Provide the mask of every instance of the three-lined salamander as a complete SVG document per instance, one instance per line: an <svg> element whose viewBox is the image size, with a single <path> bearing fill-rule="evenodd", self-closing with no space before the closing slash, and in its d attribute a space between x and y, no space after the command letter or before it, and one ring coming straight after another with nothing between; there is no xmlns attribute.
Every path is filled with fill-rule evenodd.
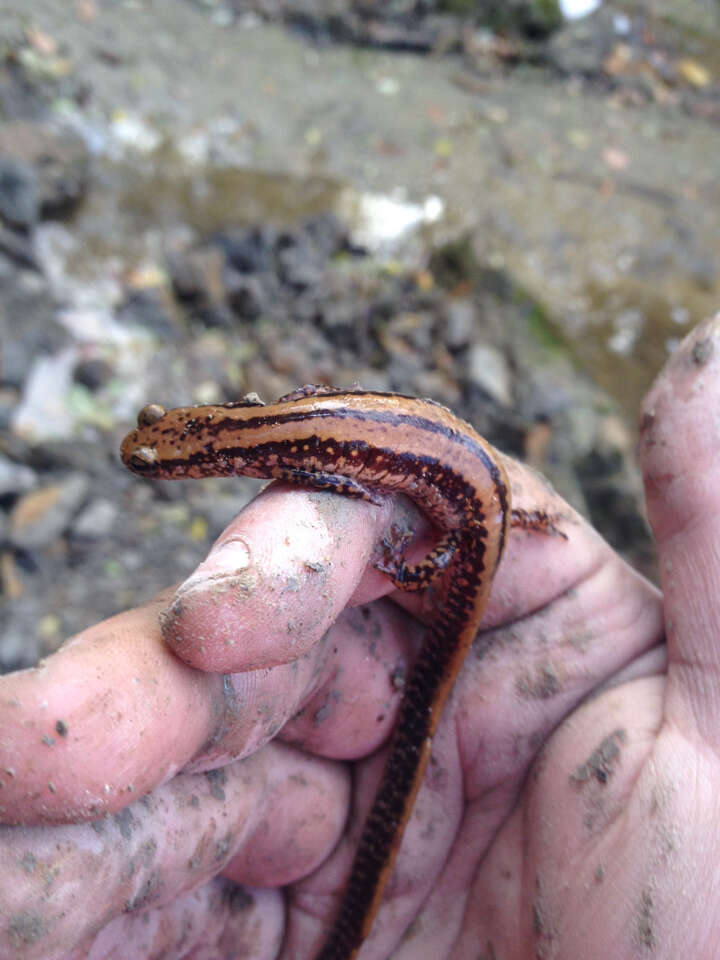
<svg viewBox="0 0 720 960"><path fill-rule="evenodd" d="M353 960L372 925L429 757L432 739L444 704L477 631L488 597L491 581L501 559L511 517L509 485L496 451L467 424L439 404L394 394L305 387L267 406L252 396L238 403L178 408L167 411L157 405L146 406L138 415L138 426L122 443L122 461L138 475L163 478L244 475L276 479L376 502L385 494L400 492L410 497L441 531L436 546L422 562L410 566L390 550L379 566L401 590L419 589L433 581L438 599L424 644L406 687L382 780L364 828L337 915L316 960Z"/></svg>

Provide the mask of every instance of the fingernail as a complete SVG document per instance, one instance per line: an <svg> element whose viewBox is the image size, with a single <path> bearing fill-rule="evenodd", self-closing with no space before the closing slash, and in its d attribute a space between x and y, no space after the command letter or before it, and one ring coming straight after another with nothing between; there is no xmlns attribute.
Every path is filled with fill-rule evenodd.
<svg viewBox="0 0 720 960"><path fill-rule="evenodd" d="M216 581L231 577L235 577L250 567L251 553L248 543L241 537L234 536L216 544L208 556L180 586L177 591L176 597L186 596L199 587L206 588L209 581Z"/></svg>

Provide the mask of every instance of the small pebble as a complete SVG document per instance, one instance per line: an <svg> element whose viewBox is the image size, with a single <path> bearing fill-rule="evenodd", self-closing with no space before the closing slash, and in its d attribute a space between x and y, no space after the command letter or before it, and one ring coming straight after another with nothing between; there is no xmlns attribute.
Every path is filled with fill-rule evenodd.
<svg viewBox="0 0 720 960"><path fill-rule="evenodd" d="M15 462L6 457L0 455L0 495L27 493L37 484L37 478L35 472L29 467Z"/></svg>
<svg viewBox="0 0 720 960"><path fill-rule="evenodd" d="M508 406L512 404L512 377L504 354L499 350L489 345L481 343L475 343L469 348L467 361L468 365L468 376L471 381L485 391L497 403Z"/></svg>
<svg viewBox="0 0 720 960"><path fill-rule="evenodd" d="M89 485L89 479L85 474L73 473L60 482L45 486L21 497L15 505L10 515L10 539L15 546L30 550L45 546L57 538L69 525L72 517L86 496Z"/></svg>
<svg viewBox="0 0 720 960"><path fill-rule="evenodd" d="M72 526L73 534L84 539L99 540L107 537L111 534L119 513L119 509L116 503L104 498L95 498L79 513Z"/></svg>

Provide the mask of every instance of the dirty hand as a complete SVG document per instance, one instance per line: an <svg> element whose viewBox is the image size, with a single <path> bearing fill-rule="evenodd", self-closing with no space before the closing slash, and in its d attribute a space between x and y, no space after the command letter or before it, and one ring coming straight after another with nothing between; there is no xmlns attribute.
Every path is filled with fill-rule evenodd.
<svg viewBox="0 0 720 960"><path fill-rule="evenodd" d="M223 534L208 559L178 591L85 631L36 669L0 678L0 951L0 959L190 957L311 958L330 916L381 769L402 686L424 632L406 594L398 597L372 564L374 546L406 506L398 500L382 507L275 485L254 501ZM720 765L717 758L720 700L716 631L720 570L716 530L720 441L713 416L720 403L720 320L697 331L674 357L646 402L641 442L650 516L657 535L665 594L665 627L659 595L521 466L509 465L516 504L557 514L569 540L515 530L496 579L483 633L471 650L436 736L433 754L387 895L361 958L401 960L571 958L713 956L718 938L715 831Z"/></svg>

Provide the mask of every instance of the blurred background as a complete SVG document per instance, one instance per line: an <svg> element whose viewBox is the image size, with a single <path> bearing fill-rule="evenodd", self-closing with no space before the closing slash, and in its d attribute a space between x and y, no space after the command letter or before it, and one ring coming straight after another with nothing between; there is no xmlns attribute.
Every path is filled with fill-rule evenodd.
<svg viewBox="0 0 720 960"><path fill-rule="evenodd" d="M720 12L719 0L648 0L641 2L530 0L51 0L0 0L0 670L31 665L72 633L183 578L257 485L247 480L146 483L128 475L118 460L118 443L146 401L172 405L232 400L253 390L269 401L305 382L364 387L428 396L453 407L500 448L535 465L639 569L655 575L635 455L637 405L668 352L694 323L717 310L720 201Z"/></svg>

